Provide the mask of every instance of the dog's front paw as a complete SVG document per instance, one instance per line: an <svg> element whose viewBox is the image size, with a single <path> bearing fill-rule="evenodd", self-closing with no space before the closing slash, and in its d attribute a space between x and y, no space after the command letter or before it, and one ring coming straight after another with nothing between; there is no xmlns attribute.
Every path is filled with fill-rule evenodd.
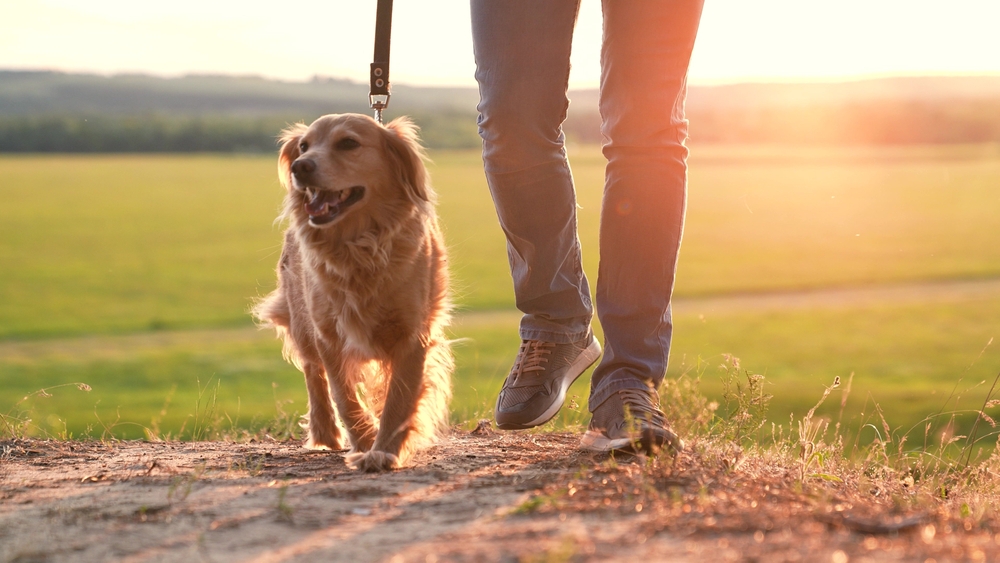
<svg viewBox="0 0 1000 563"><path fill-rule="evenodd" d="M356 470L366 472L381 472L396 469L400 467L400 461L398 456L390 453L376 450L372 450L365 452L357 452L349 453L345 459L349 467Z"/></svg>

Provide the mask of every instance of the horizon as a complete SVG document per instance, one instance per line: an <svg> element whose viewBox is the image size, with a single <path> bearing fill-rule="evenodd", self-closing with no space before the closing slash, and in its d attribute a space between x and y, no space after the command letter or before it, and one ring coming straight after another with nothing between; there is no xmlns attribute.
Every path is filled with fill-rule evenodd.
<svg viewBox="0 0 1000 563"><path fill-rule="evenodd" d="M111 79L116 78L136 77L169 80L195 78L253 79L288 84L307 84L319 81L338 81L367 86L368 81L349 76L332 76L319 74L304 78L285 78L268 76L258 73L191 72L177 73L158 73L150 71L133 71L105 72L81 70L66 70L47 68L20 68L0 67L0 72L19 73L40 73L63 74L69 76L92 76ZM878 74L832 77L762 77L757 80L752 79L728 81L689 81L689 87L717 87L751 85L782 85L797 86L831 84L846 84L884 80L931 79L1000 79L1000 71L979 73L936 73L914 74ZM412 88L477 89L477 84L421 84L393 80L391 85ZM569 90L573 91L598 90L599 85L587 85L575 86L571 84Z"/></svg>
<svg viewBox="0 0 1000 563"><path fill-rule="evenodd" d="M8 8L8 15L0 24L0 68L46 70L97 75L142 74L167 78L189 75L253 76L290 82L305 82L318 75L367 82L374 30L375 0L335 3L307 0L296 5L296 10L275 11L262 4L213 3L179 0L172 3L138 5L120 0L98 0L82 5L71 0L27 0ZM695 86L753 83L831 83L906 76L1000 76L1000 35L993 32L993 23L1000 18L1000 6L992 0L957 0L946 7L928 0L846 0L833 7L789 0L715 0L706 4L688 81ZM393 21L392 80L397 85L475 87L468 0L438 0L432 8L418 3L395 3ZM598 0L583 0L574 37L570 89L595 89L599 78L601 12ZM302 13L309 22L329 22L307 30L300 24Z"/></svg>

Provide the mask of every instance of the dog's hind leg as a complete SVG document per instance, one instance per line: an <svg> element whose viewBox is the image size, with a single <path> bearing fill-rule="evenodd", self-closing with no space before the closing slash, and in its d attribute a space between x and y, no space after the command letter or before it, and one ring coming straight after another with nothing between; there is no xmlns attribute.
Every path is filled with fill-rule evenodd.
<svg viewBox="0 0 1000 563"><path fill-rule="evenodd" d="M319 363L304 360L302 367L306 382L309 402L308 423L308 439L304 447L311 449L321 449L340 450L345 448L341 433L336 421L336 412L332 403L327 378L323 366Z"/></svg>
<svg viewBox="0 0 1000 563"><path fill-rule="evenodd" d="M419 448L433 441L448 427L450 414L449 405L452 395L451 377L454 370L454 359L451 349L451 343L442 332L432 339L428 347L424 368L423 383L424 389L419 400L413 420L413 434L410 442Z"/></svg>
<svg viewBox="0 0 1000 563"><path fill-rule="evenodd" d="M285 341L285 356L304 373L307 390L309 406L307 420L308 438L304 446L310 449L321 449L340 450L344 448L344 441L337 423L337 414L332 401L327 381L327 375L316 345L315 336L310 322L299 313L299 309L294 309L289 316L289 327Z"/></svg>

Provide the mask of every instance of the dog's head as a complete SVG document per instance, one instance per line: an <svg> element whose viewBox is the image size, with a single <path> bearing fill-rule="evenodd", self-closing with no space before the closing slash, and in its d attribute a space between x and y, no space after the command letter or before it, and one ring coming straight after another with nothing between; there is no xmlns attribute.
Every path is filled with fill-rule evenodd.
<svg viewBox="0 0 1000 563"><path fill-rule="evenodd" d="M424 154L417 138L417 128L406 118L396 119L384 127L368 116L356 114L340 114L321 117L308 126L301 124L290 127L282 133L279 161L279 176L288 193L288 213L296 224L322 229L339 224L367 221L389 221L406 210L429 203L432 197L423 163Z"/></svg>

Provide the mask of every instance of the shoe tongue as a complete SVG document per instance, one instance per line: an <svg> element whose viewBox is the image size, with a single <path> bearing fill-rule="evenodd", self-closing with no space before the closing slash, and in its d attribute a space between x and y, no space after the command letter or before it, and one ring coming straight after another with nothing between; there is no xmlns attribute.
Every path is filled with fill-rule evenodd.
<svg viewBox="0 0 1000 563"><path fill-rule="evenodd" d="M551 352L552 346L539 341L530 341L527 346L522 355L521 362L521 371L539 371L544 369L543 363L548 361L547 357Z"/></svg>

